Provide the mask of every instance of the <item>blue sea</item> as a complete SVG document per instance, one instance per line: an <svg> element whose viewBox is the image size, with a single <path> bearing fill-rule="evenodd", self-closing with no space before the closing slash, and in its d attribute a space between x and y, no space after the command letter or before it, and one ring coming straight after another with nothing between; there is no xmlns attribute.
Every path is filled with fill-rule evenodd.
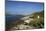
<svg viewBox="0 0 46 31"><path fill-rule="evenodd" d="M19 20L19 19L23 17L24 16L5 16L6 21L5 19L5 21L8 23Z"/></svg>

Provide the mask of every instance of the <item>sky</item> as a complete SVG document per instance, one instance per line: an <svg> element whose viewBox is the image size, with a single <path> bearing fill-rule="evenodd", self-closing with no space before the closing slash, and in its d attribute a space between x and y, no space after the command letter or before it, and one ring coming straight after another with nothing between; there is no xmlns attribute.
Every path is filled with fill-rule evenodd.
<svg viewBox="0 0 46 31"><path fill-rule="evenodd" d="M29 2L31 1L34 2L32 1L37 2L43 2L43 0L7 0L10 1L28 1Z"/></svg>
<svg viewBox="0 0 46 31"><path fill-rule="evenodd" d="M32 14L32 13L42 11L44 6L43 7L43 3L33 2L29 2L17 1L7 1L5 7L6 5L6 13L12 14L16 15L14 14L21 14L25 15Z"/></svg>

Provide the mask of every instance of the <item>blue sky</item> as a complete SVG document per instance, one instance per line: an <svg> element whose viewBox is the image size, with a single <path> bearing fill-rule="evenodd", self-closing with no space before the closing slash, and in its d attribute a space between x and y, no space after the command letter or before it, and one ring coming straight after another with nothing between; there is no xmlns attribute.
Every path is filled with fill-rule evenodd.
<svg viewBox="0 0 46 31"><path fill-rule="evenodd" d="M6 3L6 12L10 14L15 14L13 15L18 14L25 14L23 15L32 14L34 12L42 11L43 9L43 3L31 2L26 2L14 1L9 1L7 2Z"/></svg>

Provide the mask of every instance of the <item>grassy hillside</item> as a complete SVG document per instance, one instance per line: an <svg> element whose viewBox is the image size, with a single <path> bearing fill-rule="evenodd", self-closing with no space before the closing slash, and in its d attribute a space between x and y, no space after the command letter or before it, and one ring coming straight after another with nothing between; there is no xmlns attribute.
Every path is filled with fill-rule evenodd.
<svg viewBox="0 0 46 31"><path fill-rule="evenodd" d="M37 12L33 14L34 21L30 22L29 25L37 28L43 28L44 26L44 11L40 11L42 12ZM39 15L39 19L38 17Z"/></svg>

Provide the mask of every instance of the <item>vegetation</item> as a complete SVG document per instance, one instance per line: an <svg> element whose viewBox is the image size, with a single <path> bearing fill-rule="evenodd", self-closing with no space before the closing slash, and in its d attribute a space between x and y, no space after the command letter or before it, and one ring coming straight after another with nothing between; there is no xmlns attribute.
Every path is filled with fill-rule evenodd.
<svg viewBox="0 0 46 31"><path fill-rule="evenodd" d="M44 12L43 11L41 12L37 12L33 14L34 21L32 21L28 24L31 26L38 28L43 28L44 26ZM38 15L40 18L37 18Z"/></svg>

